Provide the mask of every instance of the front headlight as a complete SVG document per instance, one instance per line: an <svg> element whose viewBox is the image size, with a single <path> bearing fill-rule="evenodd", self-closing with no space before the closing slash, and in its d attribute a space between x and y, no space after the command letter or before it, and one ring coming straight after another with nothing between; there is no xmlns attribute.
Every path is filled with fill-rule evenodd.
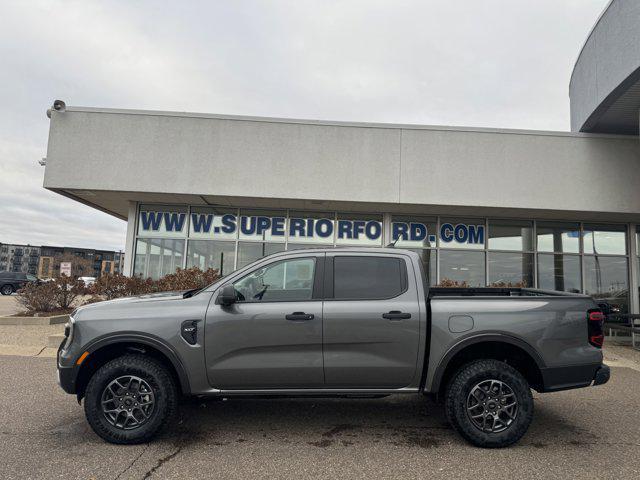
<svg viewBox="0 0 640 480"><path fill-rule="evenodd" d="M64 334L66 339L63 348L63 350L67 350L71 344L73 337L74 332L75 320L71 315L68 322L65 325L65 330Z"/></svg>

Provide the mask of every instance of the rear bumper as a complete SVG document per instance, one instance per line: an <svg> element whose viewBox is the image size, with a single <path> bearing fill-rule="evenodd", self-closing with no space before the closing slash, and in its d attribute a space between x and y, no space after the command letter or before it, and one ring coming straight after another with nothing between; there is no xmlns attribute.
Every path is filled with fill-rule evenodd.
<svg viewBox="0 0 640 480"><path fill-rule="evenodd" d="M606 365L602 363L584 365L547 368L541 370L542 374L544 386L543 392L552 392L585 387L592 385L601 385L607 382L610 377L610 368Z"/></svg>
<svg viewBox="0 0 640 480"><path fill-rule="evenodd" d="M602 364L602 366L597 370L595 375L594 380L593 386L600 385L604 384L608 382L610 378L610 369L608 365Z"/></svg>

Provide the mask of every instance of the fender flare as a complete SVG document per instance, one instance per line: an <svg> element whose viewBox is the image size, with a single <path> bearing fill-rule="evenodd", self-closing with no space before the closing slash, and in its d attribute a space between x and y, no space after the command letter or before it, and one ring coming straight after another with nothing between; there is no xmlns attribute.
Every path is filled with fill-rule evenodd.
<svg viewBox="0 0 640 480"><path fill-rule="evenodd" d="M191 391L189 379L187 372L181 359L173 347L154 335L145 334L134 332L127 332L125 333L107 334L93 340L82 348L81 352L88 351L92 353L106 346L121 343L137 343L149 346L157 350L167 358L176 372L181 389L185 395L189 395Z"/></svg>
<svg viewBox="0 0 640 480"><path fill-rule="evenodd" d="M453 345L445 354L436 368L431 384L430 392L439 392L443 376L450 362L459 352L468 347L475 344L487 342L491 342L506 343L520 348L528 354L535 362L541 373L546 365L540 354L530 344L519 338L504 334L496 333L490 334L481 334L468 337Z"/></svg>

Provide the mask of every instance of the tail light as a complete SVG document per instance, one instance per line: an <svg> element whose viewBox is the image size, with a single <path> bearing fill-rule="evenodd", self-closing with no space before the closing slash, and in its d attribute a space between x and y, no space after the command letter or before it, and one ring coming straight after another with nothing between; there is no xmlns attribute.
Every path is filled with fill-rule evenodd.
<svg viewBox="0 0 640 480"><path fill-rule="evenodd" d="M601 310L590 310L588 313L588 335L589 343L595 347L600 348L603 346L604 340L604 334L603 325L605 317Z"/></svg>

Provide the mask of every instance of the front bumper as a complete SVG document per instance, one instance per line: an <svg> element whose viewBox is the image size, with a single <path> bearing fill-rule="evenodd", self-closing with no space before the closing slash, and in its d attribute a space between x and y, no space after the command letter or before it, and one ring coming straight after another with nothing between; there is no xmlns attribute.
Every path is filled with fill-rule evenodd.
<svg viewBox="0 0 640 480"><path fill-rule="evenodd" d="M57 370L57 374L58 382L60 386L66 393L71 394L76 394L76 386L77 372L75 367L62 367L58 366Z"/></svg>
<svg viewBox="0 0 640 480"><path fill-rule="evenodd" d="M65 352L63 348L66 341L66 336L58 348L56 361L57 367L57 378L59 386L68 394L76 394L76 382L78 374L78 369L72 361L70 366L64 366L61 357Z"/></svg>

